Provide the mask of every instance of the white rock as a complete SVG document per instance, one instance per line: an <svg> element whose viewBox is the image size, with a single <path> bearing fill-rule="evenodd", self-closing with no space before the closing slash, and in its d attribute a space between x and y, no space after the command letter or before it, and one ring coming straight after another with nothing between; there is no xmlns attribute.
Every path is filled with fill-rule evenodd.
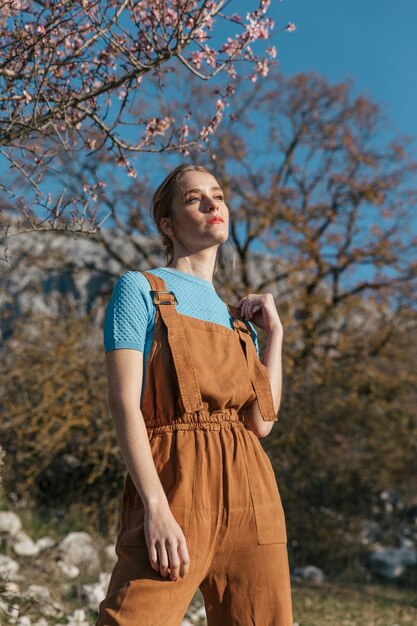
<svg viewBox="0 0 417 626"><path fill-rule="evenodd" d="M28 616L20 616L17 622L17 626L32 626L31 618Z"/></svg>
<svg viewBox="0 0 417 626"><path fill-rule="evenodd" d="M6 532L11 535L15 535L20 531L22 527L22 523L20 517L16 513L9 511L0 511L0 532Z"/></svg>
<svg viewBox="0 0 417 626"><path fill-rule="evenodd" d="M372 553L369 558L369 565L372 570L386 579L393 580L403 575L407 567L413 566L417 565L417 551L411 548L382 548Z"/></svg>
<svg viewBox="0 0 417 626"><path fill-rule="evenodd" d="M36 541L36 544L39 548L41 550L47 549L53 547L56 543L51 537L45 536L46 537L42 537Z"/></svg>
<svg viewBox="0 0 417 626"><path fill-rule="evenodd" d="M18 584L17 586L17 583L10 581L6 580L3 584L4 584L4 589L6 593L20 593L20 588Z"/></svg>
<svg viewBox="0 0 417 626"><path fill-rule="evenodd" d="M35 622L34 622L32 626L48 626L48 623L46 619L42 617L40 619Z"/></svg>
<svg viewBox="0 0 417 626"><path fill-rule="evenodd" d="M93 543L91 536L85 532L71 532L59 543L58 548L62 556L62 560L75 565L84 567L88 570L98 570L100 563L98 550Z"/></svg>
<svg viewBox="0 0 417 626"><path fill-rule="evenodd" d="M68 563L62 560L58 560L56 564L60 568L62 572L67 578L71 579L75 578L79 576L80 572L79 568L75 565L71 563Z"/></svg>
<svg viewBox="0 0 417 626"><path fill-rule="evenodd" d="M67 626L91 626L89 622L86 621L85 611L82 609L76 609L73 613L68 616L67 615L68 623L67 621Z"/></svg>
<svg viewBox="0 0 417 626"><path fill-rule="evenodd" d="M105 555L110 561L115 562L117 561L117 555L115 551L115 544L108 544L104 549Z"/></svg>
<svg viewBox="0 0 417 626"><path fill-rule="evenodd" d="M12 546L14 551L20 556L34 556L40 553L40 549L36 544L25 532L21 530L16 534L13 538Z"/></svg>
<svg viewBox="0 0 417 626"><path fill-rule="evenodd" d="M400 540L400 548L408 549L410 550L414 550L416 546L414 541L412 539L405 537L401 537Z"/></svg>
<svg viewBox="0 0 417 626"><path fill-rule="evenodd" d="M324 575L323 571L319 568L313 565L305 565L307 566L295 568L291 573L291 577L296 580L297 579L304 579L311 580L317 583L321 583L324 579Z"/></svg>
<svg viewBox="0 0 417 626"><path fill-rule="evenodd" d="M35 584L28 585L25 596L26 595L39 601L40 602L49 602L51 598L49 589L47 587Z"/></svg>
<svg viewBox="0 0 417 626"><path fill-rule="evenodd" d="M194 613L194 617L198 619L203 619L207 617L205 608L206 607L202 606Z"/></svg>
<svg viewBox="0 0 417 626"><path fill-rule="evenodd" d="M0 577L5 578L11 578L18 572L19 568L19 564L12 558L2 554L0 554Z"/></svg>
<svg viewBox="0 0 417 626"><path fill-rule="evenodd" d="M101 601L105 598L110 578L110 574L107 572L100 572L99 576L99 580L97 583L87 584L82 585L82 596L86 599L88 607L93 611L98 611L98 606Z"/></svg>

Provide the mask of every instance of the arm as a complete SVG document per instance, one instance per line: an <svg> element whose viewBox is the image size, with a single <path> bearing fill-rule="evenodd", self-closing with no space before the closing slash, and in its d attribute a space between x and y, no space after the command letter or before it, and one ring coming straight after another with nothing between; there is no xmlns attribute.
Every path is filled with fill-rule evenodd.
<svg viewBox="0 0 417 626"><path fill-rule="evenodd" d="M282 385L282 355L283 329L272 293L263 294L249 294L240 300L236 305L240 311L241 316L267 332L267 338L264 355L262 362L269 370L269 377L275 410L277 414L281 403ZM244 414L245 418L245 425L260 438L268 436L275 422L264 421L259 410L258 402L255 400L252 404L245 408Z"/></svg>
<svg viewBox="0 0 417 626"><path fill-rule="evenodd" d="M140 407L140 387L138 383L143 378L143 353L136 350L120 349L111 351L106 353L106 363L108 383L108 404L115 424L117 437L123 459L145 507L169 505L155 467L145 423Z"/></svg>
<svg viewBox="0 0 417 626"><path fill-rule="evenodd" d="M145 533L152 567L160 572L162 576L166 576L169 565L171 579L178 575L184 576L188 570L189 557L184 536L181 528L170 511L169 504L155 466L145 422L140 407L140 398L141 386L137 383L143 379L143 352L136 350L119 349L106 352L106 363L108 383L108 403L115 424L117 437L124 462L142 500L145 511Z"/></svg>
<svg viewBox="0 0 417 626"><path fill-rule="evenodd" d="M262 362L268 369L275 410L278 413L281 401L282 391L282 350L283 336L282 327L277 327L267 332L267 337L264 355ZM245 423L249 429L253 431L259 438L265 437L270 433L275 422L268 422L264 421L260 412L256 399L245 411Z"/></svg>

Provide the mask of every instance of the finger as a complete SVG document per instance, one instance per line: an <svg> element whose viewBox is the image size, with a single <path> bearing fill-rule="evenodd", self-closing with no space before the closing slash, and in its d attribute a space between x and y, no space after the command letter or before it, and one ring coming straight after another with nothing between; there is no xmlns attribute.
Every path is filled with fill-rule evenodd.
<svg viewBox="0 0 417 626"><path fill-rule="evenodd" d="M190 563L190 559L187 547L185 538L180 541L178 547L178 552L180 560L180 576L183 577L188 573Z"/></svg>
<svg viewBox="0 0 417 626"><path fill-rule="evenodd" d="M158 548L158 552L160 568L160 572L161 576L166 577L168 574L168 564L169 566L167 553L164 544L159 544Z"/></svg>
<svg viewBox="0 0 417 626"><path fill-rule="evenodd" d="M166 540L166 544L169 562L170 573L169 575L171 580L176 580L179 574L180 561L177 550L177 544L178 544L177 540L173 541Z"/></svg>
<svg viewBox="0 0 417 626"><path fill-rule="evenodd" d="M155 544L153 543L152 543L149 548L148 553L149 551L149 558L151 566L154 570L159 571L159 567L158 556Z"/></svg>
<svg viewBox="0 0 417 626"><path fill-rule="evenodd" d="M240 308L240 311L241 317L246 317L247 307L248 302L246 299L242 304Z"/></svg>
<svg viewBox="0 0 417 626"><path fill-rule="evenodd" d="M247 300L244 305L244 315L243 315L246 319L250 319L250 318L252 315L252 310L253 302L252 302L249 300Z"/></svg>
<svg viewBox="0 0 417 626"><path fill-rule="evenodd" d="M254 300L251 301L253 302L249 302L248 307L247 314L248 312L248 318L251 318L256 312L262 308L262 304L260 303L256 303L256 305Z"/></svg>

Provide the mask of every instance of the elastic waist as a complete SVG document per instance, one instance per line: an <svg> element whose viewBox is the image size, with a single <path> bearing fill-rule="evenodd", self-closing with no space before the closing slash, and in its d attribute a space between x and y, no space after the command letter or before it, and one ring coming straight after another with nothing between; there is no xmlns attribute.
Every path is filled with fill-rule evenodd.
<svg viewBox="0 0 417 626"><path fill-rule="evenodd" d="M206 411L200 411L189 413L184 413L180 418L174 418L168 423L152 426L146 426L149 437L155 436L162 433L179 430L194 430L198 429L213 430L218 430L233 426L244 428L243 422L240 418L236 409L232 408L228 408L221 411L212 412Z"/></svg>

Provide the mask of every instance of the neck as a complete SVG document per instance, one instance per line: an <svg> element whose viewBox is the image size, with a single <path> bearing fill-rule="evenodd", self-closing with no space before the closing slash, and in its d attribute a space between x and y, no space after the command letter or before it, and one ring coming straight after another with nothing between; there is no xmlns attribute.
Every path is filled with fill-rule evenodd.
<svg viewBox="0 0 417 626"><path fill-rule="evenodd" d="M168 265L166 267L179 270L183 272L206 280L212 283L213 279L214 262L212 263L198 259L187 257L182 257L174 260Z"/></svg>

